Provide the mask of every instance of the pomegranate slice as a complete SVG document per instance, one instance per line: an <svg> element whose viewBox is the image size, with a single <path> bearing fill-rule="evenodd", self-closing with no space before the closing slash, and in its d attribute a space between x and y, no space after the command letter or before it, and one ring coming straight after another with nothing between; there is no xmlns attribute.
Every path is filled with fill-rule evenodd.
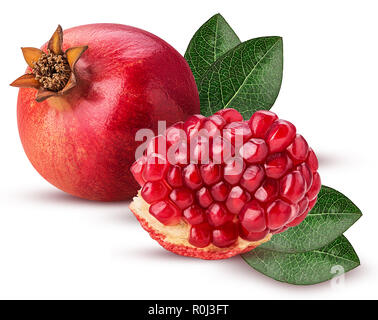
<svg viewBox="0 0 378 320"><path fill-rule="evenodd" d="M272 235L282 232L301 223L315 204L321 185L316 156L302 136L296 133L296 129L291 123L279 119L274 113L266 111L257 111L248 122L242 121L240 114L234 109L223 110L208 118L193 115L183 126L192 137L189 142L199 145L201 140L196 138L197 132L206 128L210 130L213 141L206 144L210 147L217 141L227 141L236 149L225 159L223 145L219 145L211 155L207 163L197 161L197 157L179 164L154 164L158 160L163 161L164 155L156 154L156 148L151 148L151 154L137 161L132 168L136 179L143 187L140 196L135 198L130 207L142 225L163 247L178 254L206 259L224 259L248 251L269 240ZM149 165L149 159L155 160L153 165ZM241 141L240 149L234 145ZM202 150L205 144L197 150ZM160 195L155 194L160 189Z"/></svg>

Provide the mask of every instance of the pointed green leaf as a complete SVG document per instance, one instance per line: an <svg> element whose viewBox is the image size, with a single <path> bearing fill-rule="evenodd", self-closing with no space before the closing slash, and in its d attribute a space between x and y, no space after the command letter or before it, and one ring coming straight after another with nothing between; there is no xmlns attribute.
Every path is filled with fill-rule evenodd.
<svg viewBox="0 0 378 320"><path fill-rule="evenodd" d="M236 108L247 120L256 110L265 109L270 109L277 97L281 86L283 66L283 46L281 37L263 37L250 40L243 43L232 49L218 59L208 70L202 79L199 87L201 110L201 114L208 116L223 108Z"/></svg>
<svg viewBox="0 0 378 320"><path fill-rule="evenodd" d="M317 203L303 222L299 226L291 228L284 232L273 236L272 240L262 245L261 248L285 252L303 252L308 251L322 247L329 243L341 235L357 221L363 215L356 205L343 194L329 187L322 186L318 196Z"/></svg>
<svg viewBox="0 0 378 320"><path fill-rule="evenodd" d="M251 267L267 276L279 281L297 285L307 285L314 284L326 281L339 274L340 270L347 272L355 268L360 265L359 259L351 244L344 236L341 236L323 248L311 251L299 253L287 253L268 250L258 247L248 253L241 256Z"/></svg>
<svg viewBox="0 0 378 320"><path fill-rule="evenodd" d="M194 75L197 85L199 85L201 78L212 64L221 56L225 53L239 44L240 44L239 38L226 21L220 14L216 14L203 24L194 35L190 42L185 54L185 57Z"/></svg>

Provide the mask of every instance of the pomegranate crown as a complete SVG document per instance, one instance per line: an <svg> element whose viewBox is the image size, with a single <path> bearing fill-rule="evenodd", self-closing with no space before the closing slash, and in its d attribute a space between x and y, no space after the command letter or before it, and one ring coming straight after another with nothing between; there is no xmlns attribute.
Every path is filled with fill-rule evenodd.
<svg viewBox="0 0 378 320"><path fill-rule="evenodd" d="M36 102L41 102L51 97L63 95L76 86L77 82L77 78L75 72L75 66L80 57L88 48L88 46L71 47L64 52L62 48L63 40L63 31L61 26L59 25L49 41L47 48L47 53L37 48L29 47L21 48L26 62L32 71L23 75L10 84L11 86L23 88L34 88L38 90L36 97Z"/></svg>

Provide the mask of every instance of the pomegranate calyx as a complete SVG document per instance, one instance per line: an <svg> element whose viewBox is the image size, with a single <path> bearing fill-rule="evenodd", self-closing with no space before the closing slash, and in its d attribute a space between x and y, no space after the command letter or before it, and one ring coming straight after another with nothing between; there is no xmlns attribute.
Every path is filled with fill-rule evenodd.
<svg viewBox="0 0 378 320"><path fill-rule="evenodd" d="M36 97L36 102L41 102L51 97L63 95L76 86L77 82L75 71L75 65L82 55L88 48L88 46L82 46L69 48L64 52L62 48L63 38L63 31L60 24L48 42L47 53L37 48L27 47L22 48L25 61L32 70L32 73L27 73L12 82L10 86L25 88L31 88L38 89Z"/></svg>

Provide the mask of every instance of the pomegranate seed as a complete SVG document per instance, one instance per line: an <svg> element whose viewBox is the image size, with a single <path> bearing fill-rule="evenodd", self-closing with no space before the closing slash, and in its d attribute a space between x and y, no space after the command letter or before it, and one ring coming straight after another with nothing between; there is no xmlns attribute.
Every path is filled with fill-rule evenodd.
<svg viewBox="0 0 378 320"><path fill-rule="evenodd" d="M312 209L315 204L317 199L315 198L314 200L310 201L307 209L301 214L300 214L293 220L289 223L288 222L287 227L293 227L299 225L307 216Z"/></svg>
<svg viewBox="0 0 378 320"><path fill-rule="evenodd" d="M268 145L269 149L271 153L281 152L289 146L292 142L296 134L296 129L294 125L287 121L283 120L276 120L267 132L265 140Z"/></svg>
<svg viewBox="0 0 378 320"><path fill-rule="evenodd" d="M313 179L313 175L312 172L306 163L301 163L303 164L298 165L295 170L299 171L305 180L306 184L306 191L308 191L312 184Z"/></svg>
<svg viewBox="0 0 378 320"><path fill-rule="evenodd" d="M235 158L227 163L224 168L224 180L232 185L233 185L237 184L240 180L246 167L244 161L240 158Z"/></svg>
<svg viewBox="0 0 378 320"><path fill-rule="evenodd" d="M210 225L214 226L215 227L223 225L228 222L233 220L234 216L234 215L229 212L223 204L219 203L213 203L206 211L207 217Z"/></svg>
<svg viewBox="0 0 378 320"><path fill-rule="evenodd" d="M255 233L264 231L266 228L266 224L265 213L263 207L256 200L252 200L252 201L247 203L243 208L239 215L240 224L246 231Z"/></svg>
<svg viewBox="0 0 378 320"><path fill-rule="evenodd" d="M221 227L217 228L214 229L212 233L212 241L214 245L220 248L228 247L235 243L238 238L238 226L234 223L230 222Z"/></svg>
<svg viewBox="0 0 378 320"><path fill-rule="evenodd" d="M278 179L282 177L286 172L292 168L292 160L288 157L286 153L274 153L269 156L266 161L265 166L265 172L266 176L267 176L274 179Z"/></svg>
<svg viewBox="0 0 378 320"><path fill-rule="evenodd" d="M312 171L313 173L317 171L318 169L318 160L313 150L310 147L308 155L306 162L309 167Z"/></svg>
<svg viewBox="0 0 378 320"><path fill-rule="evenodd" d="M244 227L240 226L240 236L244 239L248 241L257 241L261 240L265 238L269 232L269 229L259 232L248 232Z"/></svg>
<svg viewBox="0 0 378 320"><path fill-rule="evenodd" d="M279 199L271 203L267 208L267 222L269 229L273 230L278 229L282 227L289 221L292 216L292 209L293 209L291 205Z"/></svg>
<svg viewBox="0 0 378 320"><path fill-rule="evenodd" d="M152 138L148 145L146 150L146 154L147 156L155 154L160 154L164 156L166 155L167 149L167 144L165 136L159 135L153 138Z"/></svg>
<svg viewBox="0 0 378 320"><path fill-rule="evenodd" d="M310 210L307 209L302 215L298 216L294 219L291 222L287 223L286 227L294 227L300 224L307 216Z"/></svg>
<svg viewBox="0 0 378 320"><path fill-rule="evenodd" d="M167 128L165 134L168 147L169 146L171 146L178 143L178 142L186 139L186 135L184 129L184 122L180 121L171 126L172 127Z"/></svg>
<svg viewBox="0 0 378 320"><path fill-rule="evenodd" d="M226 201L226 206L229 211L230 212L234 214L238 214L245 204L250 200L251 196L240 187L236 186L231 189L231 190Z"/></svg>
<svg viewBox="0 0 378 320"><path fill-rule="evenodd" d="M142 188L145 182L145 181L142 174L145 167L146 161L147 161L146 157L143 156L134 162L130 169L131 173L133 174L134 178Z"/></svg>
<svg viewBox="0 0 378 320"><path fill-rule="evenodd" d="M201 175L204 183L209 186L214 184L220 181L221 179L221 166L210 162L209 164L202 165L200 168Z"/></svg>
<svg viewBox="0 0 378 320"><path fill-rule="evenodd" d="M262 110L255 112L250 119L248 123L250 127L254 137L260 138L264 138L268 130L273 123L278 119L277 115L272 112L263 110Z"/></svg>
<svg viewBox="0 0 378 320"><path fill-rule="evenodd" d="M250 192L254 192L261 184L263 180L265 175L264 170L261 166L257 165L252 165L248 167L247 167L242 176L240 181L240 185L248 191Z"/></svg>
<svg viewBox="0 0 378 320"><path fill-rule="evenodd" d="M307 193L307 197L308 197L310 201L316 198L321 188L321 182L319 174L316 171L313 177L313 182L310 188Z"/></svg>
<svg viewBox="0 0 378 320"><path fill-rule="evenodd" d="M189 238L189 243L196 247L201 248L207 247L211 242L212 238L212 231L209 225L205 224L201 224L197 225L191 226Z"/></svg>
<svg viewBox="0 0 378 320"><path fill-rule="evenodd" d="M175 165L176 164L180 166L184 166L188 164L189 155L188 154L188 145L186 140L184 141L180 141L176 146L172 146L172 147L168 149L168 155L167 153L168 160L171 165Z"/></svg>
<svg viewBox="0 0 378 320"><path fill-rule="evenodd" d="M303 199L298 202L298 207L299 205L298 212L298 216L302 215L307 210L309 206L309 200L307 196L306 195Z"/></svg>
<svg viewBox="0 0 378 320"><path fill-rule="evenodd" d="M211 115L208 119L212 121L217 127L220 131L227 123L226 121L221 115L217 114Z"/></svg>
<svg viewBox="0 0 378 320"><path fill-rule="evenodd" d="M286 200L287 200L292 203L296 203L304 197L306 190L306 185L305 181L303 177L300 173L299 171L292 171L292 172L283 177L280 182L280 196Z"/></svg>
<svg viewBox="0 0 378 320"><path fill-rule="evenodd" d="M219 136L215 138L211 144L210 153L210 157L213 161L213 162L217 164L221 164L227 161L234 153L234 148L231 143L230 141L226 140Z"/></svg>
<svg viewBox="0 0 378 320"><path fill-rule="evenodd" d="M197 200L201 207L206 208L210 206L213 202L212 196L211 195L208 189L204 187L203 187L197 192L196 197L197 195Z"/></svg>
<svg viewBox="0 0 378 320"><path fill-rule="evenodd" d="M223 138L231 142L233 146L237 149L242 146L242 144L249 140L252 136L252 133L248 125L248 123L244 122L234 122L226 125L223 130Z"/></svg>
<svg viewBox="0 0 378 320"><path fill-rule="evenodd" d="M268 154L268 148L264 140L256 138L252 138L252 139L244 144L239 151L241 156L249 163L259 163L263 161L266 157Z"/></svg>
<svg viewBox="0 0 378 320"><path fill-rule="evenodd" d="M212 186L211 191L212 196L214 200L219 201L225 201L227 198L230 188L225 182L221 181L220 182Z"/></svg>
<svg viewBox="0 0 378 320"><path fill-rule="evenodd" d="M309 211L312 210L315 205L317 201L317 197L314 199L309 201L309 203L308 207Z"/></svg>
<svg viewBox="0 0 378 320"><path fill-rule="evenodd" d="M211 139L217 136L221 136L221 131L220 131L224 126L226 123L224 119L220 116L216 115L214 115L205 120L202 127L206 132L207 136Z"/></svg>
<svg viewBox="0 0 378 320"><path fill-rule="evenodd" d="M181 218L181 213L179 209L172 203L168 201L160 201L151 205L149 209L150 214L163 224L168 226L175 225L179 223Z"/></svg>
<svg viewBox="0 0 378 320"><path fill-rule="evenodd" d="M166 184L162 181L154 181L152 182L146 182L143 187L141 191L141 194L143 198L147 203L151 204L158 201L165 199L168 195L170 190L169 189Z"/></svg>
<svg viewBox="0 0 378 320"><path fill-rule="evenodd" d="M143 179L147 181L155 181L162 180L165 176L168 170L169 166L165 157L159 154L151 154L147 159L147 160L143 173Z"/></svg>
<svg viewBox="0 0 378 320"><path fill-rule="evenodd" d="M204 136L199 135L195 137L190 141L190 151L191 156L190 158L192 163L209 163L209 138Z"/></svg>
<svg viewBox="0 0 378 320"><path fill-rule="evenodd" d="M215 114L222 116L227 123L229 123L243 121L243 118L241 114L236 110L231 108L227 108L225 109L220 110Z"/></svg>
<svg viewBox="0 0 378 320"><path fill-rule="evenodd" d="M188 139L190 140L197 135L203 123L206 119L206 117L197 114L197 115L190 116L185 122L183 127L186 133Z"/></svg>
<svg viewBox="0 0 378 320"><path fill-rule="evenodd" d="M173 189L169 196L172 201L176 204L176 206L183 210L184 209L188 208L189 206L193 204L194 198L191 190L187 188L183 187L181 188Z"/></svg>
<svg viewBox="0 0 378 320"><path fill-rule="evenodd" d="M278 195L279 188L277 180L270 179L266 179L263 183L256 191L254 195L257 200L264 203L270 202L275 199Z"/></svg>
<svg viewBox="0 0 378 320"><path fill-rule="evenodd" d="M183 186L182 174L182 170L181 167L177 166L171 166L167 174L167 176L166 178L169 185L174 188L178 188Z"/></svg>
<svg viewBox="0 0 378 320"><path fill-rule="evenodd" d="M202 184L202 180L200 172L197 165L193 164L190 164L184 168L183 173L184 181L187 186L191 189L194 190L199 188Z"/></svg>
<svg viewBox="0 0 378 320"><path fill-rule="evenodd" d="M192 205L183 211L183 215L187 222L191 225L195 225L200 224L206 221L206 217L205 213L203 209L196 205Z"/></svg>
<svg viewBox="0 0 378 320"><path fill-rule="evenodd" d="M295 163L299 163L305 161L308 155L309 149L307 141L301 135L297 134L294 140L291 144L287 149L288 154L294 162Z"/></svg>

